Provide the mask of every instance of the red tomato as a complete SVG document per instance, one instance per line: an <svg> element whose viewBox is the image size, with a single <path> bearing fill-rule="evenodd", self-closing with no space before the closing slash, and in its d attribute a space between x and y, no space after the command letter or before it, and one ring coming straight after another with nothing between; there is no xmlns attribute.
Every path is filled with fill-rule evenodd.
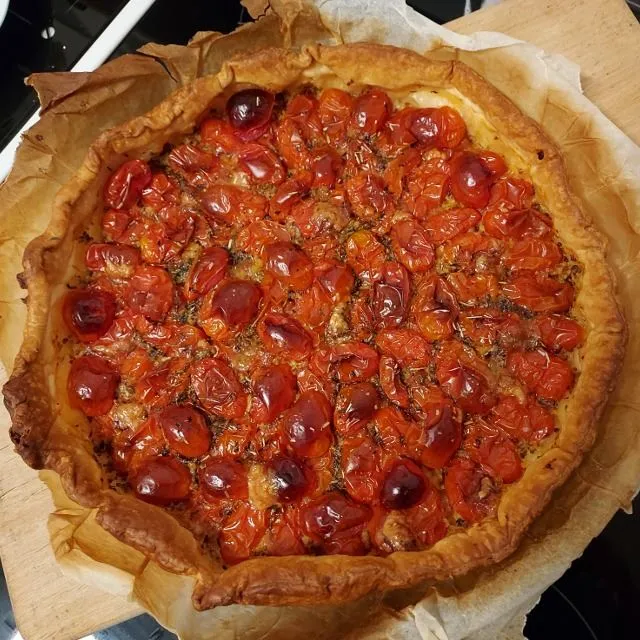
<svg viewBox="0 0 640 640"><path fill-rule="evenodd" d="M129 477L129 482L136 496L143 501L158 505L166 505L172 502L182 501L189 496L191 481L191 474L188 468L175 458L170 456L150 458L142 462Z"/></svg>
<svg viewBox="0 0 640 640"><path fill-rule="evenodd" d="M283 503L289 503L298 501L306 495L313 491L317 482L313 470L309 468L306 464L293 458L289 457L278 456L269 462L269 472L278 500Z"/></svg>
<svg viewBox="0 0 640 640"><path fill-rule="evenodd" d="M371 88L366 90L356 99L351 116L349 128L351 132L357 135L372 135L378 133L384 125L393 109L391 101L387 94L381 89Z"/></svg>
<svg viewBox="0 0 640 640"><path fill-rule="evenodd" d="M481 161L491 174L492 178L497 179L507 172L508 168L503 157L496 153L489 150L481 150L477 152L477 154Z"/></svg>
<svg viewBox="0 0 640 640"><path fill-rule="evenodd" d="M474 421L467 426L467 430L463 444L463 449L469 456L473 460L492 476L507 484L517 481L523 474L522 462L514 443L509 439L497 428L481 421Z"/></svg>
<svg viewBox="0 0 640 640"><path fill-rule="evenodd" d="M404 219L393 225L391 233L391 242L394 253L400 262L411 272L425 272L431 269L435 261L435 251L427 233L416 221L409 219Z"/></svg>
<svg viewBox="0 0 640 640"><path fill-rule="evenodd" d="M283 182L286 176L285 170L275 153L264 146L257 143L245 144L238 155L240 168L246 172L253 183L258 184L272 184L277 185Z"/></svg>
<svg viewBox="0 0 640 640"><path fill-rule="evenodd" d="M422 157L419 151L414 148L407 148L387 164L383 176L388 188L389 192L398 198L401 196L408 176L411 176L422 161ZM421 195L424 185L424 181L417 184L415 178L411 184L412 190Z"/></svg>
<svg viewBox="0 0 640 640"><path fill-rule="evenodd" d="M63 316L68 328L80 342L87 343L93 342L108 332L114 322L117 305L113 295L105 291L82 289L76 289L68 292L65 296L63 304Z"/></svg>
<svg viewBox="0 0 640 640"><path fill-rule="evenodd" d="M455 295L447 281L440 277L432 275L426 275L416 283L416 291L413 298L411 311L422 334L430 341L436 341L445 339L453 334L453 323L459 313L459 306Z"/></svg>
<svg viewBox="0 0 640 640"><path fill-rule="evenodd" d="M335 431L344 436L355 435L364 428L373 417L380 405L380 397L375 387L369 381L342 387L336 400L334 419Z"/></svg>
<svg viewBox="0 0 640 640"><path fill-rule="evenodd" d="M458 112L447 106L442 107L419 109L413 114L413 121L410 127L411 134L420 142L427 146L434 146L453 149L460 144L466 135L466 125Z"/></svg>
<svg viewBox="0 0 640 640"><path fill-rule="evenodd" d="M261 257L266 246L278 242L287 242L291 240L290 235L286 228L278 223L267 219L253 222L241 229L238 233L235 240L235 245L236 249L250 254L256 257Z"/></svg>
<svg viewBox="0 0 640 640"><path fill-rule="evenodd" d="M267 525L265 512L258 510L246 503L237 503L233 512L224 519L219 535L218 540L221 556L226 565L233 565L250 557L254 549L265 533Z"/></svg>
<svg viewBox="0 0 640 640"><path fill-rule="evenodd" d="M406 107L395 112L387 121L376 142L378 147L387 155L391 156L408 146L414 144L417 140L410 130L416 114L418 110L414 108Z"/></svg>
<svg viewBox="0 0 640 640"><path fill-rule="evenodd" d="M134 205L140 196L144 188L150 183L152 178L151 171L147 163L140 160L136 159L124 162L118 169L113 172L105 184L104 193L104 201L107 206L113 209L127 209Z"/></svg>
<svg viewBox="0 0 640 640"><path fill-rule="evenodd" d="M128 428L116 432L112 441L112 457L116 470L123 475L131 475L145 461L156 458L165 450L166 446L160 433L154 421L147 420L137 427Z"/></svg>
<svg viewBox="0 0 640 640"><path fill-rule="evenodd" d="M224 458L208 458L198 472L199 485L203 492L206 499L215 501L220 500L248 500L248 489L247 474L243 465L239 462Z"/></svg>
<svg viewBox="0 0 640 640"><path fill-rule="evenodd" d="M514 396L501 396L497 405L492 408L489 418L491 422L512 438L524 440L528 442L536 443L553 433L555 426L555 419L552 413L540 405L534 400L528 397L523 404Z"/></svg>
<svg viewBox="0 0 640 640"><path fill-rule="evenodd" d="M327 243L327 234L342 230L348 224L350 219L345 207L341 204L335 204L331 202L317 201L310 198L294 206L290 214L292 219L299 228L304 238L308 239L323 236L323 238L318 238L318 242ZM311 255L310 244L307 240L304 246ZM322 250L323 258L330 257Z"/></svg>
<svg viewBox="0 0 640 640"><path fill-rule="evenodd" d="M190 183L194 174L201 171L205 173L217 167L219 162L215 156L192 145L184 144L172 149L167 158L169 166L177 173L184 175ZM209 182L206 178L204 182Z"/></svg>
<svg viewBox="0 0 640 640"><path fill-rule="evenodd" d="M312 154L312 159L311 170L313 174L313 188L325 187L331 190L335 185L343 166L343 161L340 155L331 147L325 146L314 150Z"/></svg>
<svg viewBox="0 0 640 640"><path fill-rule="evenodd" d="M191 407L173 405L165 408L157 416L158 423L170 448L179 455L189 458L196 458L205 454L209 449L211 442L211 433L201 413Z"/></svg>
<svg viewBox="0 0 640 640"><path fill-rule="evenodd" d="M454 319L450 310L446 309L435 309L427 311L421 312L417 314L416 319L419 328L422 334L430 341L439 341L444 340L453 335L454 329Z"/></svg>
<svg viewBox="0 0 640 640"><path fill-rule="evenodd" d="M199 257L192 265L189 271L184 287L184 292L185 298L189 301L195 300L204 296L216 286L225 276L229 258L228 252L222 248L213 246L204 250Z"/></svg>
<svg viewBox="0 0 640 640"><path fill-rule="evenodd" d="M372 307L377 328L382 329L401 326L405 321L407 316L410 293L410 284L409 275L406 269L398 263L392 262L386 262L383 267L381 279L373 284Z"/></svg>
<svg viewBox="0 0 640 640"><path fill-rule="evenodd" d="M271 556L284 556L301 555L305 554L305 548L300 539L300 535L298 527L295 522L294 512L286 512L277 516L276 520L270 522L269 527L260 545L264 550L265 553Z"/></svg>
<svg viewBox="0 0 640 640"><path fill-rule="evenodd" d="M267 271L289 288L296 290L300 290L308 288L313 280L313 263L303 251L290 242L278 242L265 247L266 267Z"/></svg>
<svg viewBox="0 0 640 640"><path fill-rule="evenodd" d="M459 448L462 441L462 412L456 408L452 408L450 404L445 404L440 411L440 416L434 424L425 424L421 438L420 459L423 464L430 468L439 469L443 468L449 461Z"/></svg>
<svg viewBox="0 0 640 640"><path fill-rule="evenodd" d="M218 358L205 358L195 363L191 372L191 384L200 404L206 411L220 416L229 420L237 419L244 415L247 404L247 397L232 368L225 362Z"/></svg>
<svg viewBox="0 0 640 640"><path fill-rule="evenodd" d="M329 295L319 282L315 281L309 289L299 294L293 302L290 301L285 307L285 310L300 321L305 328L312 330L322 330L330 318L334 308L334 303Z"/></svg>
<svg viewBox="0 0 640 640"><path fill-rule="evenodd" d="M436 425L443 420L444 410L451 407L451 400L441 391L439 387L426 385L421 382L418 385L411 388L411 394L415 407L417 415L421 423L423 430ZM457 419L455 411L452 414L454 419ZM446 431L444 423L442 430Z"/></svg>
<svg viewBox="0 0 640 640"><path fill-rule="evenodd" d="M205 212L211 216L215 222L220 222L230 225L241 226L262 218L266 215L268 207L268 201L262 196L231 184L221 184L217 183L210 186L200 197L200 202Z"/></svg>
<svg viewBox="0 0 640 640"><path fill-rule="evenodd" d="M433 214L425 220L424 226L431 240L435 244L440 244L463 233L468 231L477 225L481 221L481 216L476 210L468 208L460 209L449 209L440 213Z"/></svg>
<svg viewBox="0 0 640 640"><path fill-rule="evenodd" d="M550 235L552 231L552 223L547 215L533 209L506 210L492 209L487 210L483 218L483 226L487 234L499 238L508 238L520 239L527 238L541 238Z"/></svg>
<svg viewBox="0 0 640 640"><path fill-rule="evenodd" d="M419 425L406 419L403 413L397 407L387 406L380 409L374 417L373 424L376 435L376 441L380 443L380 454L385 460L394 459L400 456L413 454L415 449L420 443L422 431Z"/></svg>
<svg viewBox="0 0 640 640"><path fill-rule="evenodd" d="M415 168L409 169L406 181L406 189L403 195L403 202L407 209L415 216L421 219L427 218L432 210L440 206L448 195L450 186L450 171L447 159L437 156L423 162ZM442 153L435 151L432 153L437 154ZM411 165L416 163L410 160Z"/></svg>
<svg viewBox="0 0 640 640"><path fill-rule="evenodd" d="M379 371L379 376L380 386L389 400L401 407L406 408L409 406L409 396L405 386L400 377L400 370L397 362L391 356L383 356L380 358Z"/></svg>
<svg viewBox="0 0 640 640"><path fill-rule="evenodd" d="M311 336L297 320L283 314L275 313L267 313L258 327L258 332L267 350L275 353L284 352L289 357L296 360L304 359L309 355L313 346L313 340Z"/></svg>
<svg viewBox="0 0 640 640"><path fill-rule="evenodd" d="M534 319L534 326L544 345L550 350L557 351L564 349L568 351L572 350L583 343L584 339L584 330L582 326L575 321L560 315L549 315L545 316L540 316Z"/></svg>
<svg viewBox="0 0 640 640"><path fill-rule="evenodd" d="M276 215L290 211L291 207L300 202L305 195L309 192L312 181L312 173L305 171L282 182L278 187L274 196L271 201L270 206L272 215Z"/></svg>
<svg viewBox="0 0 640 640"><path fill-rule="evenodd" d="M497 265L499 255L503 249L503 245L499 240L487 236L483 233L469 232L460 235L451 240L446 242L442 250L441 258L444 262L455 266L472 269L477 272L485 272Z"/></svg>
<svg viewBox="0 0 640 640"><path fill-rule="evenodd" d="M347 342L336 345L332 350L332 359L338 380L343 383L365 381L377 373L379 362L379 357L377 351L372 347L364 343L356 342Z"/></svg>
<svg viewBox="0 0 640 640"><path fill-rule="evenodd" d="M327 293L335 304L336 303L346 300L351 294L354 284L354 276L352 270L348 266L333 260L326 260L315 265L314 274L317 281Z"/></svg>
<svg viewBox="0 0 640 640"><path fill-rule="evenodd" d="M412 538L416 540L421 547L430 546L434 544L445 536L448 528L442 503L439 492L427 481L427 489L420 503L404 512L404 515L412 534Z"/></svg>
<svg viewBox="0 0 640 640"><path fill-rule="evenodd" d="M126 296L130 308L136 313L140 313L150 320L155 321L162 321L173 304L173 283L167 272L162 268L150 266L138 266L130 280Z"/></svg>
<svg viewBox="0 0 640 640"><path fill-rule="evenodd" d="M445 492L453 510L469 523L479 522L494 512L497 506L499 495L493 483L487 473L483 472L481 467L468 458L457 458L447 467L444 482Z"/></svg>
<svg viewBox="0 0 640 640"><path fill-rule="evenodd" d="M497 344L508 347L516 345L527 338L527 328L521 317L514 313L503 313L497 310L486 308L480 308L461 314L459 322L463 335L476 344L483 346Z"/></svg>
<svg viewBox="0 0 640 640"><path fill-rule="evenodd" d="M552 268L561 262L562 258L562 254L556 242L543 240L535 238L521 240L517 241L506 251L503 260L505 265L515 271L540 271Z"/></svg>
<svg viewBox="0 0 640 640"><path fill-rule="evenodd" d="M455 155L451 163L451 189L453 197L462 205L476 209L484 207L489 203L490 189L494 181L490 166L481 156L468 152L463 152Z"/></svg>
<svg viewBox="0 0 640 640"><path fill-rule="evenodd" d="M135 267L140 263L140 255L137 249L133 247L117 243L109 244L93 243L89 245L85 258L85 264L90 270L104 271L110 276L118 278L126 278L131 276Z"/></svg>
<svg viewBox="0 0 640 640"><path fill-rule="evenodd" d="M491 188L491 193L489 203L489 208L504 211L515 209L519 210L528 208L532 204L534 193L534 187L530 182L525 180L511 177L502 177Z"/></svg>
<svg viewBox="0 0 640 640"><path fill-rule="evenodd" d="M503 286L503 292L506 297L513 302L524 307L530 311L542 313L554 313L568 311L573 303L574 290L571 284L560 282L552 278L543 276L524 275L517 277Z"/></svg>
<svg viewBox="0 0 640 640"><path fill-rule="evenodd" d="M283 419L283 428L290 447L296 455L307 457L320 457L328 451L333 441L333 436L331 430L331 406L323 393L311 390L302 393L292 407L285 412Z"/></svg>
<svg viewBox="0 0 640 640"><path fill-rule="evenodd" d="M314 97L301 93L291 98L287 105L286 112L286 116L295 122L300 128L306 140L310 142L319 142L323 140L322 133L322 126L317 112L318 106L318 102Z"/></svg>
<svg viewBox="0 0 640 640"><path fill-rule="evenodd" d="M535 392L538 397L548 400L560 401L574 384L574 373L567 361L555 356L551 356L542 350L528 352L522 351L515 351L509 354L507 361L508 370L526 385L529 390Z"/></svg>
<svg viewBox="0 0 640 640"><path fill-rule="evenodd" d="M338 493L328 493L304 505L300 511L300 520L305 533L319 546L323 553L357 555L365 553L366 547L363 541L363 532L372 514L371 509L365 505L355 503Z"/></svg>
<svg viewBox="0 0 640 640"><path fill-rule="evenodd" d="M186 391L188 384L188 358L173 358L162 363L139 380L135 388L136 396L138 401L148 407L156 408L165 406L176 400L178 396Z"/></svg>
<svg viewBox="0 0 640 640"><path fill-rule="evenodd" d="M158 213L167 207L179 204L180 196L179 186L175 180L169 177L164 173L155 173L150 183L142 192L142 201L144 206L152 209Z"/></svg>
<svg viewBox="0 0 640 640"><path fill-rule="evenodd" d="M251 406L252 416L258 423L269 423L274 421L281 413L292 405L295 399L297 386L295 377L288 364L277 364L256 370L253 375L252 384L254 399Z"/></svg>
<svg viewBox="0 0 640 640"><path fill-rule="evenodd" d="M484 274L468 275L461 271L451 273L447 276L447 280L451 285L458 300L463 304L476 304L481 301L497 296L499 291L498 284L496 276L489 274Z"/></svg>
<svg viewBox="0 0 640 640"><path fill-rule="evenodd" d="M346 134L347 123L351 115L354 102L353 96L341 90L330 88L323 91L319 97L318 106L318 116L322 125L323 130L330 144L334 146L344 141Z"/></svg>
<svg viewBox="0 0 640 640"><path fill-rule="evenodd" d="M292 119L285 117L276 128L276 145L281 157L290 171L295 172L306 171L310 169L311 163L311 155L307 147L300 128Z"/></svg>
<svg viewBox="0 0 640 640"><path fill-rule="evenodd" d="M360 277L368 281L374 281L380 279L385 261L385 253L384 248L371 232L363 230L354 233L350 235L345 244L345 249L347 262Z"/></svg>
<svg viewBox="0 0 640 640"><path fill-rule="evenodd" d="M453 399L461 408L470 413L486 414L495 403L496 399L489 386L489 382L484 370L480 369L482 362L473 363L474 357L466 353L461 345L456 343L444 345L436 360L436 376L443 391Z"/></svg>
<svg viewBox="0 0 640 640"><path fill-rule="evenodd" d="M99 416L108 413L113 404L116 390L119 380L118 370L106 359L93 355L86 355L75 359L72 363L69 372L67 387L68 396L71 407L78 409L88 416Z"/></svg>
<svg viewBox="0 0 640 640"><path fill-rule="evenodd" d="M103 216L102 223L102 230L105 240L110 241L116 241L120 240L131 220L130 216L127 212L113 209L109 209Z"/></svg>
<svg viewBox="0 0 640 640"><path fill-rule="evenodd" d="M249 88L238 91L230 96L225 106L225 110L230 123L236 135L244 141L254 140L259 137L265 132L269 125L275 100L274 94L261 88Z"/></svg>
<svg viewBox="0 0 640 640"><path fill-rule="evenodd" d="M376 219L390 209L393 203L390 194L386 191L384 182L381 177L372 173L364 172L358 174L347 181L345 185L347 196L352 209L355 215L360 219L364 221L371 221Z"/></svg>
<svg viewBox="0 0 640 640"><path fill-rule="evenodd" d="M393 357L399 363L401 367L416 368L424 368L428 366L431 360L431 348L427 341L416 331L408 327L402 327L395 329L387 329L379 332L376 337L376 345L383 354Z"/></svg>
<svg viewBox="0 0 640 640"><path fill-rule="evenodd" d="M123 378L128 382L133 383L137 382L153 370L153 363L146 350L141 347L132 351L125 357L120 366L120 372Z"/></svg>
<svg viewBox="0 0 640 640"><path fill-rule="evenodd" d="M341 451L341 468L344 479L345 488L349 495L356 501L371 504L379 499L383 477L380 467L379 457L377 448L368 436L362 435L343 439Z"/></svg>
<svg viewBox="0 0 640 640"><path fill-rule="evenodd" d="M202 142L211 147L216 151L233 152L237 151L242 147L242 142L235 136L234 131L229 123L220 119L215 118L211 118L202 122L200 129L200 135Z"/></svg>
<svg viewBox="0 0 640 640"><path fill-rule="evenodd" d="M381 491L381 502L384 507L391 510L403 510L414 506L422 500L426 492L428 483L421 469L411 460L407 458L400 458L392 463L386 470L386 474Z"/></svg>

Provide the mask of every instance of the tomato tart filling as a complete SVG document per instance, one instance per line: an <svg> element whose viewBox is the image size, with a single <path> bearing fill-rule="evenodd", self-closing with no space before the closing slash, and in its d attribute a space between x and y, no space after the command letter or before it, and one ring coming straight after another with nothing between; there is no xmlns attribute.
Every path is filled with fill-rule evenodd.
<svg viewBox="0 0 640 640"><path fill-rule="evenodd" d="M70 406L88 417L97 457L109 471L113 487L168 510L227 566L257 555L386 554L401 550L419 550L494 515L502 494L520 479L528 463L548 447L558 430L558 406L572 390L585 333L572 307L582 268L555 235L552 218L537 202L533 183L498 154L473 144L462 116L452 107L423 108L394 102L383 90L369 86L356 96L334 87L320 91L306 85L295 92L275 95L261 88L248 88L229 96L224 109L211 112L183 142L148 160L127 159L106 180L100 231L86 240L86 273L70 282L59 311L73 351L66 385Z"/></svg>

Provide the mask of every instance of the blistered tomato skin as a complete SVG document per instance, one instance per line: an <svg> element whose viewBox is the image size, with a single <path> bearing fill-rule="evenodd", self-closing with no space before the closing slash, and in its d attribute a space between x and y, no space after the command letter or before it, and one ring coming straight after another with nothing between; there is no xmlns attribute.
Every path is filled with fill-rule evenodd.
<svg viewBox="0 0 640 640"><path fill-rule="evenodd" d="M388 553L426 549L448 534L495 516L506 486L520 481L531 459L552 445L562 421L556 417L574 386L588 332L588 322L572 304L583 283L581 264L564 247L526 172L479 142L455 108L398 105L381 87L363 86L353 92L303 85L275 94L266 87L245 85L211 110L193 132L148 160L131 158L113 170L103 186L104 212L86 247L85 267L60 299L62 343L68 356L67 403L90 418L93 444L107 447L114 467L141 501L180 510L181 523L208 541L226 567L256 556Z"/></svg>

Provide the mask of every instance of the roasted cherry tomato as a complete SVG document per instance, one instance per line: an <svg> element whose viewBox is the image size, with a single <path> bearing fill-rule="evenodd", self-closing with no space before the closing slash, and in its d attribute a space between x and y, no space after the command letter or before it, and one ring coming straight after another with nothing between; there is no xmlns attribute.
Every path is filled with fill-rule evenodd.
<svg viewBox="0 0 640 640"><path fill-rule="evenodd" d="M453 510L469 523L478 522L495 512L499 496L498 490L488 473L484 472L478 464L467 458L457 458L447 467L445 472L444 487L450 504Z"/></svg>
<svg viewBox="0 0 640 640"><path fill-rule="evenodd" d="M304 252L290 242L278 242L265 247L266 266L266 270L288 287L295 290L300 290L305 289L310 286L313 279L313 263Z"/></svg>
<svg viewBox="0 0 640 640"><path fill-rule="evenodd" d="M430 241L427 231L415 221L410 219L404 219L393 225L391 233L392 248L399 261L411 272L425 272L430 270L435 261L435 250Z"/></svg>
<svg viewBox="0 0 640 640"><path fill-rule="evenodd" d="M312 96L304 93L301 93L291 98L286 107L286 116L297 124L308 142L318 142L323 140L322 133L322 125L317 113L318 105L318 101Z"/></svg>
<svg viewBox="0 0 640 640"><path fill-rule="evenodd" d="M347 262L360 277L369 281L374 281L380 279L385 261L385 255L384 248L371 232L363 230L354 233L346 240L345 247Z"/></svg>
<svg viewBox="0 0 640 640"><path fill-rule="evenodd" d="M226 112L235 134L245 141L257 139L266 130L271 118L275 97L272 93L260 88L249 88L234 93L228 100L226 104Z"/></svg>
<svg viewBox="0 0 640 640"><path fill-rule="evenodd" d="M454 198L462 205L476 209L484 207L488 204L490 196L490 190L496 176L492 170L492 162L494 158L488 159L470 152L463 152L453 155L451 166L451 191Z"/></svg>
<svg viewBox="0 0 640 640"><path fill-rule="evenodd" d="M207 188L199 197L203 210L216 222L220 222L230 225L242 226L250 222L261 219L266 215L268 208L268 200L260 195L234 185L216 183Z"/></svg>
<svg viewBox="0 0 640 640"><path fill-rule="evenodd" d="M466 126L462 118L456 110L446 106L438 108L417 109L413 116L413 121L410 127L411 134L420 142L427 146L434 146L453 149L459 145L466 136Z"/></svg>
<svg viewBox="0 0 640 640"><path fill-rule="evenodd" d="M481 218L480 214L474 209L466 208L460 209L449 209L442 212L431 215L424 223L424 227L433 243L438 244L455 237L473 228L480 222Z"/></svg>
<svg viewBox="0 0 640 640"><path fill-rule="evenodd" d="M380 406L380 400L378 392L370 382L364 382L353 385L343 386L337 397L334 416L334 424L337 432L345 436L354 435L361 431L372 418Z"/></svg>
<svg viewBox="0 0 640 640"><path fill-rule="evenodd" d="M233 511L224 518L218 538L220 553L224 562L228 565L233 565L250 557L253 551L264 535L267 525L265 512L254 508L248 503L239 502L235 506Z"/></svg>
<svg viewBox="0 0 640 640"><path fill-rule="evenodd" d="M135 271L129 282L127 294L127 301L132 310L143 315L151 321L162 321L173 304L173 283L168 273L162 268L150 266L139 266Z"/></svg>
<svg viewBox="0 0 640 640"><path fill-rule="evenodd" d="M385 394L390 401L399 406L405 408L409 406L409 396L405 386L401 379L398 363L391 356L383 356L380 358L379 371L379 377L380 385Z"/></svg>
<svg viewBox="0 0 640 640"><path fill-rule="evenodd" d="M427 422L423 427L423 433L421 437L420 459L423 464L434 469L439 469L445 466L459 448L462 440L462 412L448 404L444 404L436 421L431 424Z"/></svg>
<svg viewBox="0 0 640 640"><path fill-rule="evenodd" d="M510 437L536 443L551 434L555 428L555 419L552 413L529 397L523 403L514 396L501 396L497 405L491 409L489 420Z"/></svg>
<svg viewBox="0 0 640 640"><path fill-rule="evenodd" d="M271 201L270 206L271 214L280 217L289 212L294 205L298 204L309 191L312 183L312 176L310 172L306 171L285 180L278 185L276 192Z"/></svg>
<svg viewBox="0 0 640 640"><path fill-rule="evenodd" d="M276 144L280 155L291 172L308 171L311 167L312 158L307 146L303 134L299 125L291 119L285 117L276 128Z"/></svg>
<svg viewBox="0 0 640 640"><path fill-rule="evenodd" d="M325 89L321 94L318 101L318 116L322 125L323 131L329 142L333 146L343 142L346 135L346 128L352 112L354 101L353 97L349 94L341 90L332 88L330 89Z"/></svg>
<svg viewBox="0 0 640 640"><path fill-rule="evenodd" d="M355 215L360 219L364 221L371 221L376 219L391 208L393 202L390 194L386 191L384 181L380 177L375 174L367 172L362 172L347 181L345 187L348 200Z"/></svg>
<svg viewBox="0 0 640 640"><path fill-rule="evenodd" d="M108 276L116 278L128 278L133 274L135 267L140 263L140 256L139 252L135 247L114 243L93 243L88 247L85 259L85 263L89 269L93 270L104 271Z"/></svg>
<svg viewBox="0 0 640 640"><path fill-rule="evenodd" d="M238 233L235 240L235 245L238 250L248 253L254 256L259 257L263 255L265 247L273 243L284 241L290 241L290 235L286 228L278 223L267 219L253 222L242 228Z"/></svg>
<svg viewBox="0 0 640 640"><path fill-rule="evenodd" d="M363 434L355 437L343 438L341 452L341 467L346 489L350 496L358 502L371 503L379 500L383 478L384 478L380 465L378 448L367 435Z"/></svg>
<svg viewBox="0 0 640 640"><path fill-rule="evenodd" d="M382 269L381 279L374 283L373 290L372 307L376 324L378 329L397 327L404 323L407 317L410 292L410 282L407 270L400 263L386 262Z"/></svg>
<svg viewBox="0 0 640 640"><path fill-rule="evenodd" d="M230 254L221 247L211 247L204 250L190 268L184 288L185 298L190 301L195 300L205 295L215 287L225 276Z"/></svg>
<svg viewBox="0 0 640 640"><path fill-rule="evenodd" d="M163 407L176 400L178 396L187 390L188 382L188 359L181 357L175 357L167 361L162 362L139 380L135 388L136 397L141 404L151 408Z"/></svg>
<svg viewBox="0 0 640 640"><path fill-rule="evenodd" d="M363 381L368 379L376 373L378 369L379 359L378 352L372 347L364 343L356 342L347 342L336 345L332 350L332 359L337 377L340 382L345 383Z"/></svg>
<svg viewBox="0 0 640 640"><path fill-rule="evenodd" d="M141 160L135 159L123 163L110 177L105 184L104 193L104 201L107 206L113 209L127 209L134 205L140 196L144 188L151 182L152 176L151 171L147 163Z"/></svg>
<svg viewBox="0 0 640 640"><path fill-rule="evenodd" d="M584 339L584 330L580 324L575 321L560 315L538 316L534 321L534 325L539 336L543 344L549 349L553 351L565 350L570 351L583 343Z"/></svg>
<svg viewBox="0 0 640 640"><path fill-rule="evenodd" d="M273 421L285 410L293 404L296 394L296 379L288 364L276 364L258 370L254 373L252 385L254 396L252 404L252 417L259 423L269 423Z"/></svg>
<svg viewBox="0 0 640 640"><path fill-rule="evenodd" d="M240 462L225 458L207 458L198 471L199 485L207 499L214 500L246 500L248 496L247 472Z"/></svg>
<svg viewBox="0 0 640 640"><path fill-rule="evenodd" d="M289 503L299 500L313 490L315 479L312 470L303 462L291 457L281 457L276 458L269 463L269 468L272 480L278 500L284 503Z"/></svg>
<svg viewBox="0 0 640 640"><path fill-rule="evenodd" d="M256 184L270 184L277 185L283 182L286 176L286 172L283 166L274 152L263 145L256 143L252 143L244 146L238 155L240 167L248 174L250 180Z"/></svg>
<svg viewBox="0 0 640 640"><path fill-rule="evenodd" d="M394 510L401 510L409 508L420 502L424 495L427 487L427 481L421 469L410 458L398 459L388 470L382 486L381 501L386 508Z"/></svg>
<svg viewBox="0 0 640 640"><path fill-rule="evenodd" d="M343 163L342 157L331 147L321 147L313 151L312 157L311 168L313 176L313 188L324 187L331 189L334 187L342 169Z"/></svg>
<svg viewBox="0 0 640 640"><path fill-rule="evenodd" d="M352 555L362 554L366 552L366 548L363 538L363 532L372 514L371 510L368 506L356 503L337 493L328 493L304 505L300 511L300 518L304 531L324 553L331 554L341 553Z"/></svg>
<svg viewBox="0 0 640 640"><path fill-rule="evenodd" d="M516 239L531 238L543 238L551 234L552 226L550 218L545 214L533 209L504 210L490 208L483 218L483 225L486 233L497 238L512 238Z"/></svg>
<svg viewBox="0 0 640 640"><path fill-rule="evenodd" d="M262 320L258 328L259 335L268 351L277 353L281 352L296 360L304 359L309 355L313 346L313 340L311 336L298 321L286 315L277 313L267 313Z"/></svg>
<svg viewBox="0 0 640 640"><path fill-rule="evenodd" d="M502 287L503 292L506 297L513 302L524 307L530 311L542 313L555 313L568 311L573 303L574 295L574 290L571 284L558 281L552 278L541 275L523 275L515 278Z"/></svg>
<svg viewBox="0 0 640 640"><path fill-rule="evenodd" d="M376 337L376 345L383 354L393 357L402 367L415 368L424 368L428 366L431 360L431 347L421 334L407 326L401 328L384 330L379 332Z"/></svg>
<svg viewBox="0 0 640 640"><path fill-rule="evenodd" d="M209 449L211 442L211 433L202 414L192 407L172 405L165 408L157 416L158 423L170 448L179 455L189 458L196 458L205 454Z"/></svg>
<svg viewBox="0 0 640 640"><path fill-rule="evenodd" d="M503 259L505 266L515 271L540 271L552 268L561 262L562 258L562 254L557 244L551 241L533 238L516 241L506 252Z"/></svg>
<svg viewBox="0 0 640 640"><path fill-rule="evenodd" d="M188 182L192 182L195 173L201 171L205 173L217 167L218 161L215 156L192 145L184 144L173 149L169 154L167 159L170 167L177 173L182 174L186 178ZM206 178L205 183L210 182Z"/></svg>
<svg viewBox="0 0 640 640"><path fill-rule="evenodd" d="M356 99L351 116L349 129L356 135L370 135L378 133L382 128L387 120L392 110L392 104L390 99L385 92L375 88L371 88L366 90Z"/></svg>
<svg viewBox="0 0 640 640"><path fill-rule="evenodd" d="M116 301L113 295L105 291L82 289L68 291L64 299L63 306L63 316L69 329L79 341L87 343L95 341L108 332L114 322L116 311Z"/></svg>
<svg viewBox="0 0 640 640"><path fill-rule="evenodd" d="M226 121L216 118L211 118L202 122L200 129L200 136L203 143L211 147L218 152L233 152L238 150L242 146L242 142L235 134L233 127Z"/></svg>
<svg viewBox="0 0 640 640"><path fill-rule="evenodd" d="M119 380L118 370L107 359L94 355L86 355L75 359L72 363L69 372L67 387L69 402L72 407L78 409L88 416L99 416L108 413L113 404L116 390Z"/></svg>
<svg viewBox="0 0 640 640"><path fill-rule="evenodd" d="M507 364L509 371L525 384L530 391L535 392L538 397L548 400L559 401L564 397L573 385L574 379L574 372L567 361L557 356L550 355L541 349L536 351L515 351L509 354Z"/></svg>
<svg viewBox="0 0 640 640"><path fill-rule="evenodd" d="M232 368L225 362L218 358L205 358L194 365L191 372L191 384L202 408L209 412L230 420L239 418L244 415L247 404L247 397Z"/></svg>
<svg viewBox="0 0 640 640"><path fill-rule="evenodd" d="M498 282L496 276L489 274L479 274L469 275L462 272L455 272L448 275L447 280L454 291L457 299L461 303L467 305L476 304L488 298L492 298L496 297L499 291Z"/></svg>
<svg viewBox="0 0 640 640"><path fill-rule="evenodd" d="M133 471L129 478L129 482L136 496L146 502L158 505L164 505L186 499L189 494L191 483L191 474L188 468L175 458L170 456L150 458L144 461Z"/></svg>
<svg viewBox="0 0 640 640"><path fill-rule="evenodd" d="M292 407L284 413L283 426L290 447L295 454L304 457L318 457L327 452L333 441L331 430L331 407L325 395L317 391L304 391Z"/></svg>

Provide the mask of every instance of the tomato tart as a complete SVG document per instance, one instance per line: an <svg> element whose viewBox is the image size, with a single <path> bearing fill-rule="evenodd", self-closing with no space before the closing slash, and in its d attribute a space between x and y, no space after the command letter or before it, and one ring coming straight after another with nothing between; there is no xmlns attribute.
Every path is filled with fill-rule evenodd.
<svg viewBox="0 0 640 640"><path fill-rule="evenodd" d="M220 72L181 88L147 114L101 135L72 180L59 193L48 230L27 248L23 278L28 288L28 319L23 347L4 393L13 420L12 439L28 465L58 471L71 498L96 510L99 524L170 571L195 576L194 605L201 609L229 603L276 604L346 601L373 592L448 578L506 558L594 440L600 415L622 359L626 334L602 240L569 190L561 156L544 132L483 78L461 63L435 61L401 49L366 44L293 50L269 49L228 62Z"/></svg>

